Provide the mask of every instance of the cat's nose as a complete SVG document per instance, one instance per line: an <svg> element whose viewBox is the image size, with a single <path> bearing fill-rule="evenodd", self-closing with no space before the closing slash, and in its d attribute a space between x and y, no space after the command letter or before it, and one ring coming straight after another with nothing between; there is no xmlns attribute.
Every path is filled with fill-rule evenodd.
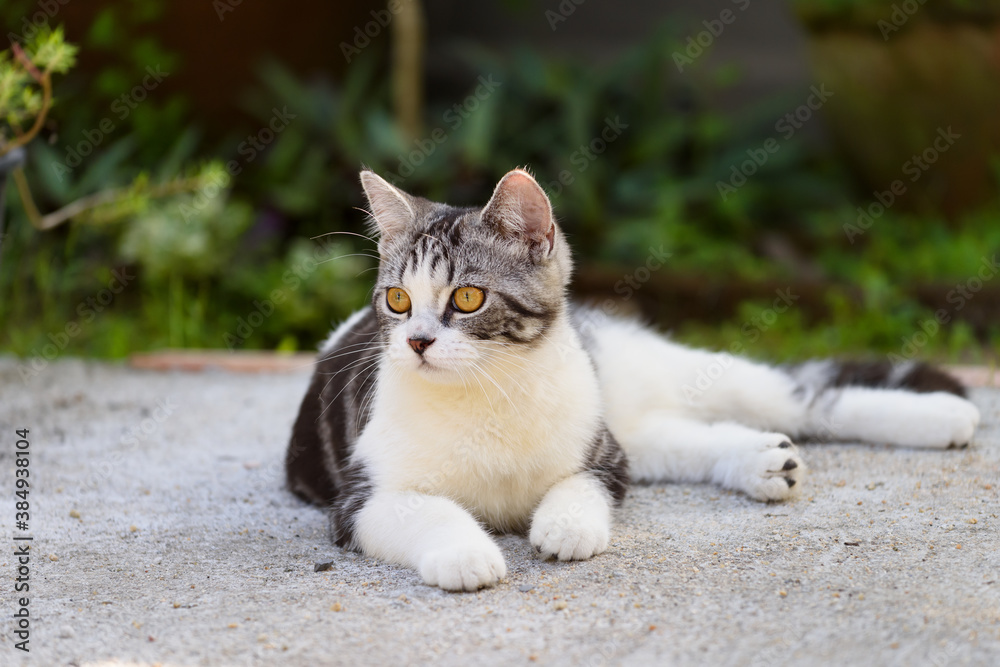
<svg viewBox="0 0 1000 667"><path fill-rule="evenodd" d="M417 337L412 337L407 339L409 346L417 353L422 355L429 346L436 340L435 338Z"/></svg>

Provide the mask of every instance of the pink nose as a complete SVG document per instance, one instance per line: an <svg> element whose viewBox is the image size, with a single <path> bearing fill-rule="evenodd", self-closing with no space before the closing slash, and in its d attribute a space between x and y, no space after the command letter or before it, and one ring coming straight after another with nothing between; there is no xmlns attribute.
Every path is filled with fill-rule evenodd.
<svg viewBox="0 0 1000 667"><path fill-rule="evenodd" d="M410 347L418 354L422 355L425 351L436 339L430 339L422 337L414 337L407 340Z"/></svg>

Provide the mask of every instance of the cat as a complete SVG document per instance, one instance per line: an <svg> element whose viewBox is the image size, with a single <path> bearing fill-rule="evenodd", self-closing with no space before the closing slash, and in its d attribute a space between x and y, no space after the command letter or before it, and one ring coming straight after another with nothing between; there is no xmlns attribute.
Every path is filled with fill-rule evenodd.
<svg viewBox="0 0 1000 667"><path fill-rule="evenodd" d="M544 191L527 171L518 168L502 177L484 208L457 208L410 195L368 170L361 173L380 259L372 302L335 329L323 345L293 430L286 457L287 486L301 498L328 508L331 534L335 544L417 570L425 583L445 589L472 591L495 584L507 574L504 558L490 532L524 532L542 558L585 560L608 549L613 508L621 504L630 482L711 482L763 501L783 501L800 490L806 468L793 438L874 442L936 449L969 444L980 416L957 380L925 364L810 362L780 368L678 345L637 323L571 304L566 295L572 267L570 248ZM692 393L699 374L711 378L711 385Z"/></svg>

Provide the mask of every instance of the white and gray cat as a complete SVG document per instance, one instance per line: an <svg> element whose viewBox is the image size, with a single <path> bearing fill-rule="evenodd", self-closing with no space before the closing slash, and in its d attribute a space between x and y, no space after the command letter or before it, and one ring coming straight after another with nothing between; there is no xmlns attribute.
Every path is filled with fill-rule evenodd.
<svg viewBox="0 0 1000 667"><path fill-rule="evenodd" d="M613 508L623 501L629 481L711 482L763 501L782 501L798 491L805 467L792 438L857 441L937 448L968 445L980 416L956 380L924 364L810 362L781 368L680 346L637 324L573 306L565 296L571 273L570 249L543 190L526 170L505 174L485 208L459 208L408 195L370 171L361 172L381 259L372 302L337 328L324 344L293 430L286 461L289 488L303 498L329 508L332 538L339 545L418 570L425 583L450 590L477 590L506 576L505 560L490 532L523 531L541 556L566 560L589 559L608 547ZM710 368L725 369L704 392L685 392Z"/></svg>

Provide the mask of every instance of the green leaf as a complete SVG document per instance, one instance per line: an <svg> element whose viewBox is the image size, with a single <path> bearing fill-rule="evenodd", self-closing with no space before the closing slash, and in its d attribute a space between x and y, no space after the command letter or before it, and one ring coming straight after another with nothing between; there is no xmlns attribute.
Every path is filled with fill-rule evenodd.
<svg viewBox="0 0 1000 667"><path fill-rule="evenodd" d="M119 38L118 23L116 15L116 11L114 7L105 7L96 16L88 32L87 39L89 45L95 47L111 50L115 46Z"/></svg>

